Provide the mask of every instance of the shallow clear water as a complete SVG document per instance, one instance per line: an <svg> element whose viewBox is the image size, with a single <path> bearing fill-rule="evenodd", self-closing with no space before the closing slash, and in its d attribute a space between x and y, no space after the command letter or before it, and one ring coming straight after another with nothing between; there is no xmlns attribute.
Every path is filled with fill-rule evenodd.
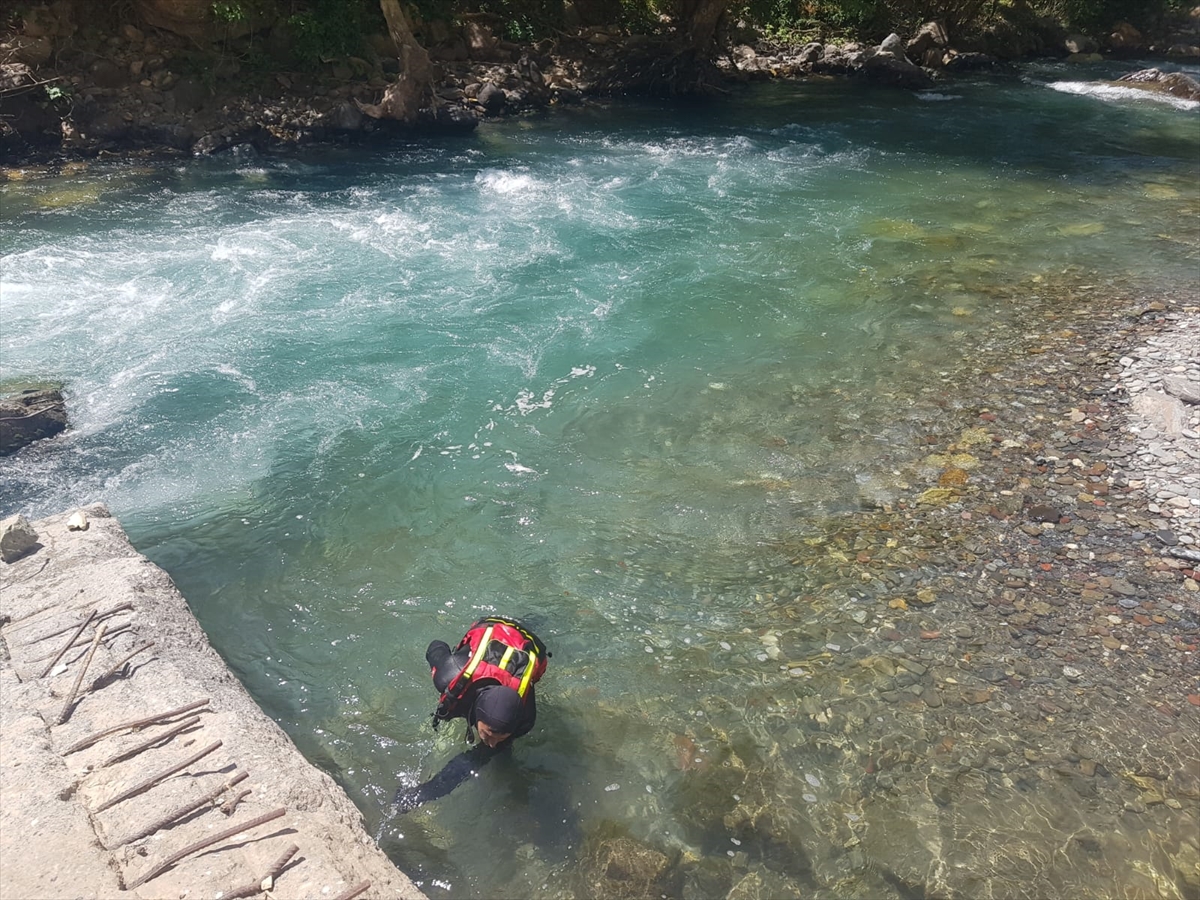
<svg viewBox="0 0 1200 900"><path fill-rule="evenodd" d="M172 574L222 655L307 754L345 785L396 860L433 896L587 896L598 889L578 871L613 834L690 862L684 892L703 897L755 873L766 897L793 884L818 895L907 897L906 889L844 851L848 824L902 815L846 799L855 775L830 747L797 730L798 709L838 691L837 678L798 678L780 663L852 649L816 612L798 627L785 601L816 589L779 542L893 492L892 455L904 455L930 413L910 398L1023 321L1018 288L1071 271L1154 286L1196 282L1200 136L1196 109L1078 87L1119 70L1040 65L1009 78L960 83L925 96L833 83L758 86L696 110L635 105L485 125L465 140L135 167L96 164L62 178L10 182L2 187L0 378L64 380L74 427L67 437L0 463L0 511L41 515L102 499L122 521L137 546ZM432 776L460 747L460 729L428 730L434 697L422 653L431 638L453 641L484 611L527 617L555 651L536 732L449 797L399 819L385 808L395 786Z"/></svg>

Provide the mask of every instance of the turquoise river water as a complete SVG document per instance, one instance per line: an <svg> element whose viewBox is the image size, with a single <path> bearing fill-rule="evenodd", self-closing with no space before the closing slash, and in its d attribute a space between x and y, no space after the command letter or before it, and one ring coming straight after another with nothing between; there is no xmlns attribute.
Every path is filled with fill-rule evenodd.
<svg viewBox="0 0 1200 900"><path fill-rule="evenodd" d="M392 857L434 897L613 897L645 871L654 896L925 897L865 832L923 828L854 790L862 771L756 699L769 690L819 709L831 685L782 663L826 643L798 648L769 589L786 598L813 588L778 549L780 539L888 493L890 461L920 424L897 397L951 363L963 343L985 343L1020 325L1022 310L1005 287L1075 271L1160 287L1196 280L1200 176L1200 113L1191 106L1102 85L1130 67L1048 64L913 95L838 82L758 85L696 109L635 103L485 124L467 139L149 164L93 163L61 177L9 181L0 188L0 379L64 381L73 423L70 434L0 462L0 514L44 515L96 500L107 503L140 549L172 574L220 652L266 710L350 793ZM461 748L461 728L429 730L433 693L422 653L432 638L454 642L477 615L496 612L526 617L554 650L535 732L446 798L402 816L387 808L396 786L430 778ZM1110 874L1090 884L1067 856L1044 861L1036 877L1079 895L1105 895ZM993 895L1040 895L1026 870L991 872ZM930 865L960 866L966 849L945 845ZM868 736L876 719L869 697L857 722Z"/></svg>

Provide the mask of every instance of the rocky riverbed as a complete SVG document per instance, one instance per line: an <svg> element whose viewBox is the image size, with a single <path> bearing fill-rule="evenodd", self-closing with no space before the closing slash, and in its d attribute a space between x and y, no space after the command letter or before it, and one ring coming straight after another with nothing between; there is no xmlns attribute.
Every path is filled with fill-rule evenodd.
<svg viewBox="0 0 1200 900"><path fill-rule="evenodd" d="M635 730L659 749L662 768L643 775L673 785L662 797L630 797L627 821L682 823L685 840L640 836L609 821L587 831L569 890L544 896L632 897L1011 897L1136 896L1179 899L1200 897L1200 409L1193 395L1200 383L1200 286L1190 285L1170 296L1150 296L1072 274L1022 282L1021 328L963 351L911 393L881 386L876 401L893 410L893 437L882 451L894 480L862 487L862 510L806 516L786 546L791 568L768 568L741 621L724 632L720 665L693 699L594 707L595 746L605 746L604 731ZM657 649L648 670L684 665L704 673L715 665L700 648ZM587 702L588 686L572 682L558 685L564 701ZM858 403L842 418L847 428L863 427ZM630 578L653 577L629 559Z"/></svg>

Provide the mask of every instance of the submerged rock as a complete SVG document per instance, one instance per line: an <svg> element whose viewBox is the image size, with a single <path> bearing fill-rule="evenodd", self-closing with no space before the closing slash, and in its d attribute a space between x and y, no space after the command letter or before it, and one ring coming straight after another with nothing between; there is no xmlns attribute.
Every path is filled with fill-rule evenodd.
<svg viewBox="0 0 1200 900"><path fill-rule="evenodd" d="M647 897L670 896L677 893L673 882L678 880L671 860L667 855L644 842L620 832L612 823L606 823L589 837L584 849L582 864L578 874L582 895L602 900L630 900Z"/></svg>

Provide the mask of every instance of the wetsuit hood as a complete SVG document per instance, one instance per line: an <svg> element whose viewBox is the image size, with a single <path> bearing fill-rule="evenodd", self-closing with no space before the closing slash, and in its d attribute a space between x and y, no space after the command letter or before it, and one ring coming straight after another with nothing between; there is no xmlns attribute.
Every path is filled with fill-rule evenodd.
<svg viewBox="0 0 1200 900"><path fill-rule="evenodd" d="M468 719L469 723L473 726L482 721L495 732L502 734L510 734L514 733L521 719L522 699L517 691L509 687L493 684L480 686Z"/></svg>

